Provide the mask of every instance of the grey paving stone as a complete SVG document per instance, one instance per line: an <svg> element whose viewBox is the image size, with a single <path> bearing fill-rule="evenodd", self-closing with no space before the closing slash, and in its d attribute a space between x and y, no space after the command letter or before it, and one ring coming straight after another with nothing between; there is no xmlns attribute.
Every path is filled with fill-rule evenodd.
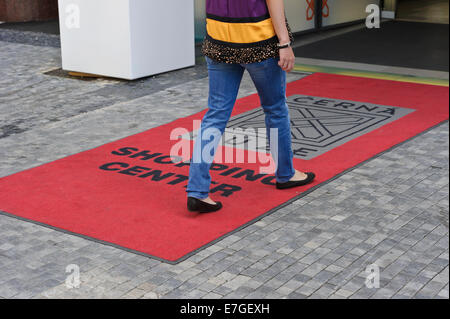
<svg viewBox="0 0 450 319"><path fill-rule="evenodd" d="M288 299L306 299L308 296L305 295L297 292L292 292L292 293L288 295Z"/></svg>

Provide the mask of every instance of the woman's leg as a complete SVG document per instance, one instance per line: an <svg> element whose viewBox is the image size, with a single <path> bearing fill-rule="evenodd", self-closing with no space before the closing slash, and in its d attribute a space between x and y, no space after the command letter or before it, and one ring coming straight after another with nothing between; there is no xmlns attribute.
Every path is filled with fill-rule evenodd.
<svg viewBox="0 0 450 319"><path fill-rule="evenodd" d="M283 183L288 182L295 174L295 170L293 166L293 156L291 140L291 133L289 112L286 100L286 72L279 67L277 58L271 58L258 63L253 63L244 65L250 74L257 90L265 113L265 119L267 131L267 135L270 142L270 129L277 129L278 133L277 145L271 144L271 149L272 155L277 165L276 176L278 182Z"/></svg>
<svg viewBox="0 0 450 319"><path fill-rule="evenodd" d="M228 64L215 61L207 57L209 80L209 87L208 110L204 117L198 134L195 142L194 151L190 166L189 179L187 190L188 196L200 199L204 199L208 197L211 181L211 177L209 172L220 137L223 133L230 117L236 100L243 74L245 69L239 64ZM204 156L204 151L209 156ZM213 151L209 151L212 147Z"/></svg>

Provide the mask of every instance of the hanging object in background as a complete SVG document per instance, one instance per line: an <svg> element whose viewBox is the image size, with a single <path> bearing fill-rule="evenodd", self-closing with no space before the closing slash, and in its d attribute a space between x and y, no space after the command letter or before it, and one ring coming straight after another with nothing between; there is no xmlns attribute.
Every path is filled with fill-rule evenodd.
<svg viewBox="0 0 450 319"><path fill-rule="evenodd" d="M315 4L315 0L306 0L308 6L306 12L306 18L309 22L310 21L314 18L315 14L315 8L316 8ZM327 17L330 15L330 8L328 4L328 0L322 0L322 16L326 18Z"/></svg>
<svg viewBox="0 0 450 319"><path fill-rule="evenodd" d="M330 12L330 8L328 4L328 0L322 0L322 16L326 18L327 17L329 16Z"/></svg>
<svg viewBox="0 0 450 319"><path fill-rule="evenodd" d="M306 0L308 7L306 11L306 17L308 21L310 21L314 18L315 14L315 0Z"/></svg>

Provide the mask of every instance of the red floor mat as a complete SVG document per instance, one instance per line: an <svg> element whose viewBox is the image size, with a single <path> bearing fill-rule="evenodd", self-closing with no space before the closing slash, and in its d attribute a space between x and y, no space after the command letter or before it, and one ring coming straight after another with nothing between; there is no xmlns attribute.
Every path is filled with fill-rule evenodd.
<svg viewBox="0 0 450 319"><path fill-rule="evenodd" d="M392 147L448 119L448 88L444 87L342 76L317 73L292 83L288 84L287 96L300 95L309 107L301 108L302 116L312 116L307 122L312 134L329 131L326 126L346 128L333 132L326 132L331 136L340 136L341 143L333 147L332 137L314 146L329 148L326 152L313 154L310 160L295 158L295 165L298 169L316 172L318 177L315 184L299 189L280 191L274 189L272 176L268 175L253 179L247 174L238 174L246 169L257 170L257 164L225 164L212 173L214 198L222 201L226 207L219 213L206 215L193 214L186 210L185 186L188 166L172 164L167 157L174 142L169 142L169 135L172 129L178 127L192 128L192 120L201 118L204 112L86 151L0 179L0 210L14 216L40 223L170 262L178 262L204 246L260 218L267 213L316 186ZM239 100L233 112L234 117L259 107L259 100L256 94ZM374 125L376 116L370 117L371 112L391 116L398 109L404 112L401 117ZM318 113L326 114L323 128L316 127ZM353 135L342 135L353 125ZM363 123L367 126L360 127L354 123ZM308 100L304 95L315 97ZM385 106L377 109L373 105ZM329 117L333 113L338 117ZM316 136L309 136L313 141ZM297 155L302 156L301 149ZM300 141L301 137L293 136ZM354 104L347 101L359 102Z"/></svg>

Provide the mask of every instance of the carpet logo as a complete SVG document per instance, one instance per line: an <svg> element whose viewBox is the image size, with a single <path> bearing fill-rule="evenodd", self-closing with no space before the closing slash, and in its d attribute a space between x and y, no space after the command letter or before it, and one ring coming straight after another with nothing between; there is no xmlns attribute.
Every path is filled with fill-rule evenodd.
<svg viewBox="0 0 450 319"><path fill-rule="evenodd" d="M111 155L121 157L125 160L121 161L116 161L105 163L99 166L100 170L134 177L152 182L159 182L171 186L178 186L186 188L189 177L183 174L177 173L180 169L190 166L190 160L185 161L181 157L177 157L147 150L142 150L135 147L122 147L111 152ZM271 186L275 186L275 176L264 173L260 173L254 170L235 167L217 163L211 164L211 171L217 173L219 177L229 177L240 183L243 181L250 182L259 182L265 185ZM213 186L210 191L211 194L216 194L224 197L228 197L242 190L241 186L213 180L210 182ZM125 159L147 163L146 166L126 162ZM149 167L155 165L163 169L156 169ZM168 171L162 168L167 167Z"/></svg>
<svg viewBox="0 0 450 319"><path fill-rule="evenodd" d="M292 142L294 157L309 160L327 152L349 141L399 119L414 111L413 109L342 100L300 95L294 95L289 97L287 102L290 110ZM241 128L244 130L249 127L258 128L265 127L265 116L261 107L238 115L229 120L227 129ZM230 146L248 148L248 145L229 145L225 145ZM261 152L269 152L269 148L254 150Z"/></svg>

